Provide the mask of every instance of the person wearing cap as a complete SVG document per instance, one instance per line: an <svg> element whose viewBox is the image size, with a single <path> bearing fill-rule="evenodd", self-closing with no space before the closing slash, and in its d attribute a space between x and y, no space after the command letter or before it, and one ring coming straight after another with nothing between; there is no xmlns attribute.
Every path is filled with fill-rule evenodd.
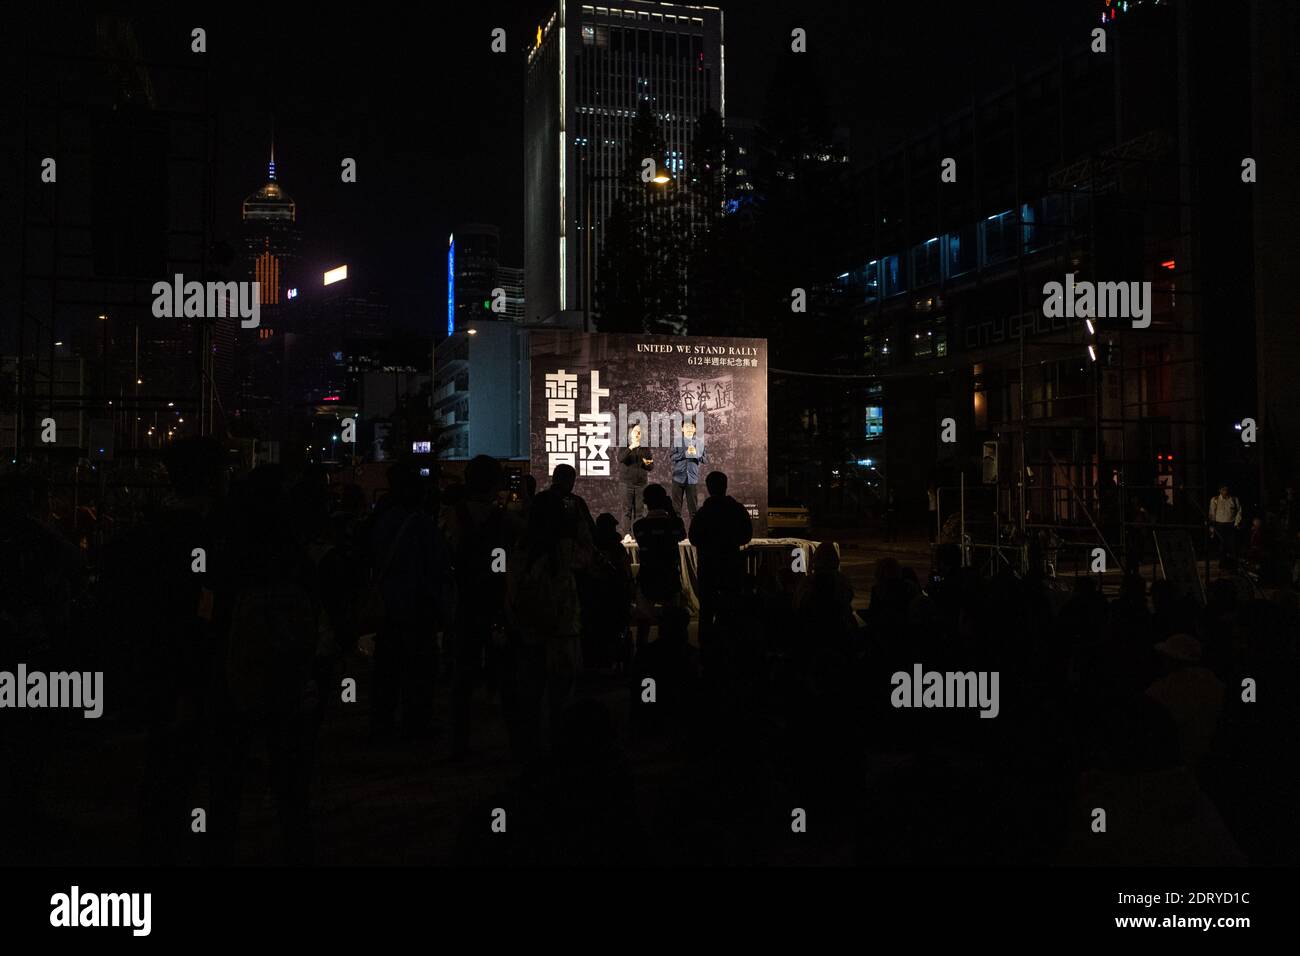
<svg viewBox="0 0 1300 956"><path fill-rule="evenodd" d="M1223 705L1224 686L1208 667L1202 666L1202 644L1190 634L1176 633L1154 646L1164 663L1165 675L1152 683L1144 693L1164 707L1178 727L1180 747L1184 765L1192 770L1212 747Z"/></svg>

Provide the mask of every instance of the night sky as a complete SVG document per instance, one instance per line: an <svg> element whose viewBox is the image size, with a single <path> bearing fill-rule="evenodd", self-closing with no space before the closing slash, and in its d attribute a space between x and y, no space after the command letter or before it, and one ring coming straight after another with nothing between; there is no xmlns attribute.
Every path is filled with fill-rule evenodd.
<svg viewBox="0 0 1300 956"><path fill-rule="evenodd" d="M530 2L439 3L420 16L411 9L390 10L224 5L197 12L168 10L134 18L145 60L191 63L190 28L205 26L219 117L217 180L217 238L237 238L239 202L264 181L274 116L279 181L298 204L308 265L323 268L345 261L358 264L392 305L396 323L421 328L441 305L446 236L458 222L489 222L501 226L503 264L522 266L523 187L522 114L524 49L550 4ZM831 120L850 130L852 151L860 158L907 127L921 127L964 103L976 89L997 87L1018 61L1022 67L1042 62L1063 38L1077 40L1095 20L1095 2L956 4L949 2L850 3L719 0L725 12L728 114L760 118L774 60L788 50L791 27L808 30L810 59L823 78ZM338 172L344 155L358 159L358 183L342 184ZM490 53L490 31L499 25L507 29L508 54Z"/></svg>

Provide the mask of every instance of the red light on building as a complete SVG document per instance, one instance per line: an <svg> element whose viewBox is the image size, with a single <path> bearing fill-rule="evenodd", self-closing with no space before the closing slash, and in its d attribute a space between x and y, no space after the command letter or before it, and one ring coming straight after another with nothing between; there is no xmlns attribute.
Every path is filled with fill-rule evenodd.
<svg viewBox="0 0 1300 956"><path fill-rule="evenodd" d="M1161 262L1161 267L1170 270L1174 270L1176 266L1176 261L1171 259Z"/></svg>

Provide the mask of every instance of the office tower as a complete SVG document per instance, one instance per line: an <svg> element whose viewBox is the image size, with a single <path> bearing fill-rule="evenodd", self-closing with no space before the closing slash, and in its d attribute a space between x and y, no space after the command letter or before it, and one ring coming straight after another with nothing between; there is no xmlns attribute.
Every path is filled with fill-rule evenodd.
<svg viewBox="0 0 1300 956"><path fill-rule="evenodd" d="M524 459L528 458L529 376L528 331L511 322L485 321L460 329L437 346L433 420L444 430L441 458L466 460L482 454L504 459Z"/></svg>
<svg viewBox="0 0 1300 956"><path fill-rule="evenodd" d="M618 193L620 179L634 159L625 152L641 104L649 107L657 124L662 155L655 159L676 184L684 183L691 168L691 147L698 118L710 109L725 117L723 18L718 8L629 1L611 7L561 2L539 26L527 63L525 114L525 317L530 322L550 320L561 313L587 309L586 289L594 289L603 229ZM584 233L586 221L592 222L591 243ZM583 274L589 259L593 275Z"/></svg>
<svg viewBox="0 0 1300 956"><path fill-rule="evenodd" d="M524 269L497 265L497 286L505 291L505 311L501 318L518 323L524 321L525 311L525 298Z"/></svg>
<svg viewBox="0 0 1300 956"><path fill-rule="evenodd" d="M497 317L490 310L491 291L497 286L496 278L499 249L499 229L493 225L471 223L457 226L450 237L448 247L448 309L446 335L450 335L473 319Z"/></svg>
<svg viewBox="0 0 1300 956"><path fill-rule="evenodd" d="M450 336L473 320L499 320L519 322L523 320L523 270L499 265L499 231L496 226L484 224L461 224L449 236L447 281L448 301L446 335ZM497 305L496 289L502 289L501 305Z"/></svg>
<svg viewBox="0 0 1300 956"><path fill-rule="evenodd" d="M296 203L283 190L277 180L274 147L272 143L267 182L243 201L242 211L245 263L248 280L260 283L261 306L277 306L286 301L286 294L300 257L301 237L296 220Z"/></svg>

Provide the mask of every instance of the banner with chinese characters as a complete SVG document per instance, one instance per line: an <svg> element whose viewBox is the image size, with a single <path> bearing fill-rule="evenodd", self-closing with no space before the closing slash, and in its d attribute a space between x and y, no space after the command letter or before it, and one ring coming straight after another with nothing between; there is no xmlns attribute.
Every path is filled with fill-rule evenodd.
<svg viewBox="0 0 1300 956"><path fill-rule="evenodd" d="M672 491L673 445L702 449L697 496L701 504L707 495L703 482L709 471L723 471L729 478L728 492L750 511L758 535L767 529L767 341L760 339L600 334L549 328L531 331L530 467L542 489L557 465L570 464L578 473L576 492L587 500L593 516L607 511L619 519L621 532L627 532L623 458L633 427L639 428L641 446L653 464L646 478ZM686 423L696 426L689 445L684 436Z"/></svg>

